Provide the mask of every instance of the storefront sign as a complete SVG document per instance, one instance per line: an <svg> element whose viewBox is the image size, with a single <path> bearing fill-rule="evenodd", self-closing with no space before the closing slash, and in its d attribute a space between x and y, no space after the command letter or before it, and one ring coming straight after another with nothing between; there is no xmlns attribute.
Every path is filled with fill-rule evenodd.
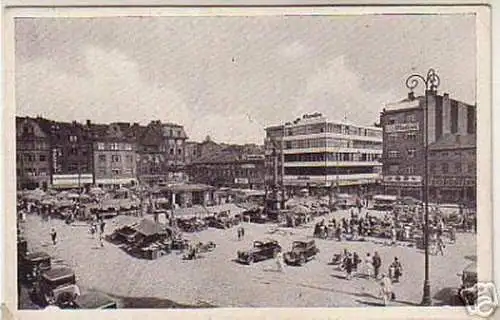
<svg viewBox="0 0 500 320"><path fill-rule="evenodd" d="M412 123L400 123L388 125L385 126L385 132L390 133L398 132L417 131L419 130L419 124L418 122L414 122Z"/></svg>
<svg viewBox="0 0 500 320"><path fill-rule="evenodd" d="M248 178L235 178L235 184L248 184L249 182Z"/></svg>

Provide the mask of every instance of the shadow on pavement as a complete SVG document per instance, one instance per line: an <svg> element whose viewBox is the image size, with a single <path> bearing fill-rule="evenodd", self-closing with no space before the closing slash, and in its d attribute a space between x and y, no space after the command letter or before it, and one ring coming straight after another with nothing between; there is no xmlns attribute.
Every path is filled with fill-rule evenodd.
<svg viewBox="0 0 500 320"><path fill-rule="evenodd" d="M379 302L374 302L362 300L356 299L355 301L358 303L368 306L374 306L381 307L385 307L385 305L383 303Z"/></svg>
<svg viewBox="0 0 500 320"><path fill-rule="evenodd" d="M433 299L437 301L433 305L440 306L449 305L454 306L458 306L462 305L459 298L457 294L457 288L447 287L438 291L433 297Z"/></svg>
<svg viewBox="0 0 500 320"><path fill-rule="evenodd" d="M467 255L463 257L467 260L473 261L477 261L477 256L475 255Z"/></svg>
<svg viewBox="0 0 500 320"><path fill-rule="evenodd" d="M168 299L164 299L148 297L127 297L115 296L116 299L120 300L120 308L141 309L147 308L164 309L178 308L183 309L209 308L213 308L218 307L205 302L201 302L196 305L182 304Z"/></svg>

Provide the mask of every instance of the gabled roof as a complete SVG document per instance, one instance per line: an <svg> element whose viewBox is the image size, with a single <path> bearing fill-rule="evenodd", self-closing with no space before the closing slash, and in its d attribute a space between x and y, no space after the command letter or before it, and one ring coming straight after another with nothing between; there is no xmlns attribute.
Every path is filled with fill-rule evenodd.
<svg viewBox="0 0 500 320"><path fill-rule="evenodd" d="M434 151L439 150L461 149L468 148L476 148L476 134L467 134L463 135L455 134L447 134L442 136L439 140L429 145L429 149Z"/></svg>

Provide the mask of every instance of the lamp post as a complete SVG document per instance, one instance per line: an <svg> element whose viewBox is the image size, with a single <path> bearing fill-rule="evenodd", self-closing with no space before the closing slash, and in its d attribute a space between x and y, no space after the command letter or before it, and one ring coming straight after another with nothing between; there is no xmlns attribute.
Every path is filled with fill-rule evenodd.
<svg viewBox="0 0 500 320"><path fill-rule="evenodd" d="M424 145L424 168L423 191L424 213L424 229L425 265L424 278L423 295L421 305L426 306L431 305L429 274L429 210L428 206L429 194L429 184L428 161L428 140L429 142L428 133L428 106L429 102L428 99L429 93L435 92L440 83L440 79L435 70L431 68L425 77L418 74L411 74L406 80L406 86L413 94L413 90L421 83L425 86L424 126L425 130L423 139Z"/></svg>

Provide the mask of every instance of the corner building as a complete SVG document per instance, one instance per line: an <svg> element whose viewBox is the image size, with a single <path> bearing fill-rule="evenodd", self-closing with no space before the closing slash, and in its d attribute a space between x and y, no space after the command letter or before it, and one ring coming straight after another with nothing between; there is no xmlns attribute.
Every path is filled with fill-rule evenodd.
<svg viewBox="0 0 500 320"><path fill-rule="evenodd" d="M476 131L476 107L450 98L448 94L438 95L436 91L427 91L425 96L416 97L411 93L403 100L393 103L386 104L380 116L380 122L383 127L383 185L385 193L400 196L411 196L423 200L423 185L425 174L425 110L426 104L428 109L428 139L429 149L440 147L442 139L453 140L450 136L459 135L463 136L474 135ZM436 201L436 192L430 192L430 201ZM431 174L430 169L433 153L429 150L429 174ZM433 181L430 177L429 182L431 190ZM466 139L471 142L471 137ZM470 143L468 143L468 149L470 149Z"/></svg>
<svg viewBox="0 0 500 320"><path fill-rule="evenodd" d="M341 122L330 122L320 113L306 114L292 122L288 122L283 125L266 128L265 148L266 152L266 182L269 186L275 180L282 184L287 191L296 191L302 188L309 188L312 193L319 194L324 193L328 188L335 187L342 192L374 191L379 181L382 163L378 161L382 154L382 132L381 128L363 126Z"/></svg>

